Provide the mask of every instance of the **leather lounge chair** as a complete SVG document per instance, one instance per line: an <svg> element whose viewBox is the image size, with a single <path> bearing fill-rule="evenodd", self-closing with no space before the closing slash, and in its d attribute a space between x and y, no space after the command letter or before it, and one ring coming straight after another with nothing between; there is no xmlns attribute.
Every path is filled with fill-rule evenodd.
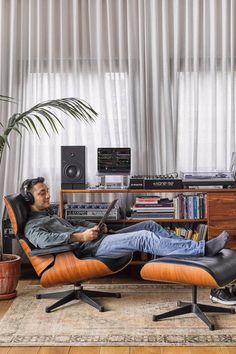
<svg viewBox="0 0 236 354"><path fill-rule="evenodd" d="M41 285L46 288L53 287L59 285L75 284L72 290L60 292L40 294L36 295L36 299L49 298L59 298L59 300L46 308L46 312L50 312L55 309L73 300L81 300L96 308L101 312L104 312L104 307L98 304L93 298L102 297L120 297L120 293L116 293L85 290L81 284L82 282L87 280L110 275L120 271L128 265L132 259L132 253L128 257L124 257L115 260L92 258L92 257L80 259L76 257L73 251L78 243L73 243L45 249L36 249L24 236L24 227L28 217L30 210L28 205L20 194L5 196L4 200L6 207L13 229L15 235L40 279Z"/></svg>
<svg viewBox="0 0 236 354"><path fill-rule="evenodd" d="M157 315L153 315L153 321L157 321L166 318L189 313L194 313L212 330L216 329L214 325L203 312L213 312L235 313L235 308L230 308L220 307L204 304L199 304L197 301L197 286L201 286L213 288L223 287L236 280L236 252L229 249L224 249L213 257L181 257L183 258L168 257L158 258L145 264L141 270L141 277L146 280L165 282L178 283L192 285L192 302L186 302L178 301L177 304L179 308Z"/></svg>

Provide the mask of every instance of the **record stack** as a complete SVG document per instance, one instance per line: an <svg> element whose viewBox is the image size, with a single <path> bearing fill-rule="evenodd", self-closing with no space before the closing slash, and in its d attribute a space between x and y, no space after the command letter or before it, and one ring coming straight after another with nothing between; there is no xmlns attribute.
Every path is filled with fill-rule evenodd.
<svg viewBox="0 0 236 354"><path fill-rule="evenodd" d="M131 218L150 219L155 219L153 218L161 219L165 219L174 218L175 214L175 209L173 203L173 201L167 198L162 198L162 199L158 196L140 196L135 198L135 203L131 208Z"/></svg>
<svg viewBox="0 0 236 354"><path fill-rule="evenodd" d="M185 195L181 194L174 198L173 197L173 201L175 208L175 215L176 219L199 219L206 218L207 216L207 194L205 193L197 193L199 194L195 194Z"/></svg>

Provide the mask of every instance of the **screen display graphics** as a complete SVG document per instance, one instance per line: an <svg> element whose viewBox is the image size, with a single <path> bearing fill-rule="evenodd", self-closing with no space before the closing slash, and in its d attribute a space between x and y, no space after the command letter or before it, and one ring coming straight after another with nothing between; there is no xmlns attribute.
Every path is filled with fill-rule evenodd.
<svg viewBox="0 0 236 354"><path fill-rule="evenodd" d="M127 174L130 172L131 166L131 149L129 148L98 148L97 153L97 168L99 173L106 173L110 174L114 173L123 173Z"/></svg>

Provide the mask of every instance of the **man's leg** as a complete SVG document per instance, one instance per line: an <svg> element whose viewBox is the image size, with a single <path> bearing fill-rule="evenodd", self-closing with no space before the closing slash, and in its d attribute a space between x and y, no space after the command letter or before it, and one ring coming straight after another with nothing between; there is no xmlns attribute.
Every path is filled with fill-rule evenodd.
<svg viewBox="0 0 236 354"><path fill-rule="evenodd" d="M183 239L182 237L170 238L172 237L163 237L152 232L147 230L142 230L126 233L115 234L109 235L103 239L96 252L95 256L102 257L116 258L121 257L135 251L139 251L149 253L160 256L203 256L205 252L205 241L201 241L197 242L192 240Z"/></svg>
<svg viewBox="0 0 236 354"><path fill-rule="evenodd" d="M174 232L170 232L164 228L159 224L151 220L147 221L145 221L137 223L127 227L120 229L122 230L116 231L116 234L133 232L138 231L145 230L150 231L156 234L157 235L164 237L173 238L180 238L180 236L177 236Z"/></svg>
<svg viewBox="0 0 236 354"><path fill-rule="evenodd" d="M158 224L153 221L144 221L146 222L141 222L133 225L129 227L125 228L120 231L116 233L136 232L140 230L145 230L153 232L157 237L169 238L174 239L179 242L183 241L186 242L187 240L181 236L177 236L176 234L165 229L159 224ZM213 256L217 254L221 249L223 249L228 240L229 235L227 231L224 230L219 236L206 242L205 245L205 255L208 256Z"/></svg>

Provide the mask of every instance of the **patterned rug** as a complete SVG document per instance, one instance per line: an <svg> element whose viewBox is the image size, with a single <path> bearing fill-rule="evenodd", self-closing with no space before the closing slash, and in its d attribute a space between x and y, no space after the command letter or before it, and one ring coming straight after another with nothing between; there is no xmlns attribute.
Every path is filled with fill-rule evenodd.
<svg viewBox="0 0 236 354"><path fill-rule="evenodd" d="M211 313L207 316L215 322L216 331L210 331L207 326L194 315L190 314L166 319L156 322L152 322L152 315L164 312L176 307L176 300L181 299L189 301L191 297L191 288L180 285L170 285L143 283L145 284L107 284L90 284L85 288L121 292L122 296L120 299L114 298L98 299L99 303L105 306L106 312L100 312L86 304L79 301L74 301L51 313L45 313L45 306L52 304L55 299L45 299L37 300L34 295L41 292L41 287L37 285L30 285L20 291L18 296L0 322L0 346L123 346L124 346L181 346L185 345L192 346L232 346L236 345L236 315ZM209 289L204 288L199 290L198 301L204 303L209 303ZM63 290L69 288L63 286Z"/></svg>

